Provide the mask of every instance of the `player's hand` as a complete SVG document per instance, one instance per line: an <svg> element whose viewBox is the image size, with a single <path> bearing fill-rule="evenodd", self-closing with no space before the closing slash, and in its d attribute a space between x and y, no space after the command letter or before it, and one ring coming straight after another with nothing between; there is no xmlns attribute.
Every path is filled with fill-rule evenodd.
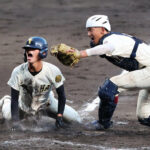
<svg viewBox="0 0 150 150"><path fill-rule="evenodd" d="M64 125L63 121L62 116L57 116L56 120L55 125L57 129L65 127L64 126Z"/></svg>
<svg viewBox="0 0 150 150"><path fill-rule="evenodd" d="M75 49L69 49L65 52L69 53L73 53L75 57L80 59L80 57L81 55L79 50Z"/></svg>
<svg viewBox="0 0 150 150"><path fill-rule="evenodd" d="M65 51L68 53L77 51L74 49L69 49Z"/></svg>

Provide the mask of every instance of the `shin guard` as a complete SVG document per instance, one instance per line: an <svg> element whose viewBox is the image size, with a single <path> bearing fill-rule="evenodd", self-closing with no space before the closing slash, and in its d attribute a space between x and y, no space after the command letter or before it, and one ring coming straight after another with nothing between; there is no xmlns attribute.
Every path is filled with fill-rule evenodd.
<svg viewBox="0 0 150 150"><path fill-rule="evenodd" d="M106 129L110 127L112 123L111 120L112 117L114 112L117 105L118 100L118 96L114 96L117 94L118 94L118 89L117 85L116 85L108 79L107 79L103 85L104 86L100 87L99 93L98 93L101 100L99 107L99 123L103 125Z"/></svg>

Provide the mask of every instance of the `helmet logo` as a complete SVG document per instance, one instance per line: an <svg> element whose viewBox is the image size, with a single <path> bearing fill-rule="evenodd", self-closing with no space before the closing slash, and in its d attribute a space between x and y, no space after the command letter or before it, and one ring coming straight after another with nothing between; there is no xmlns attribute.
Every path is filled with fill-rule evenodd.
<svg viewBox="0 0 150 150"><path fill-rule="evenodd" d="M32 38L29 38L28 41L29 44L31 44L32 40Z"/></svg>

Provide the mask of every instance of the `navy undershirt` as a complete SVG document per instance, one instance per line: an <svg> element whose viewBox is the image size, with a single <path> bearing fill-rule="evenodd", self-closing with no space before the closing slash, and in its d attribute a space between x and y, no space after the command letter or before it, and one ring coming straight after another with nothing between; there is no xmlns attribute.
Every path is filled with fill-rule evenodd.
<svg viewBox="0 0 150 150"><path fill-rule="evenodd" d="M37 72L34 72L28 71L34 76L41 72L41 70Z"/></svg>

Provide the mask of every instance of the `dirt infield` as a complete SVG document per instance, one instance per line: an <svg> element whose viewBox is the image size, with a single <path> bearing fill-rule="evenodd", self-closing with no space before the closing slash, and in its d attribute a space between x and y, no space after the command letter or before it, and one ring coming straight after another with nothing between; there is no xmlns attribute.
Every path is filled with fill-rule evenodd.
<svg viewBox="0 0 150 150"><path fill-rule="evenodd" d="M85 111L87 103L92 103L97 95L97 89L104 81L106 77L110 77L118 74L122 71L105 60L99 58L98 56L90 57L80 61L74 68L69 68L61 64L52 56L48 55L45 61L51 62L59 67L63 73L66 79L65 86L67 99L68 99L67 103L79 111L83 119L83 124L73 124L66 129L63 129L58 131L54 130L54 120L42 117L39 121L32 119L27 122L25 120L22 131L9 131L9 123L0 124L0 150L42 150L77 150L95 150L108 149L113 150L118 149L141 150L150 149L150 128L140 125L136 117L136 104L138 91L126 92L121 94L119 98L119 103L113 117L114 125L110 130L104 131L97 131L87 130L84 126L84 124L97 118L98 107L91 111ZM109 16L112 27L112 31L128 33L138 37L150 43L150 16L150 0L107 0L103 1L97 0L44 0L27 0L23 1L15 0L0 0L0 43L1 47L0 54L0 81L1 85L0 92L0 98L10 93L10 88L6 85L13 68L23 62L23 56L24 52L22 47L30 36L42 36L46 38L49 44L49 46L60 43L65 43L80 50L89 47L89 40L85 27L86 19L90 16L96 14L105 14Z"/></svg>

